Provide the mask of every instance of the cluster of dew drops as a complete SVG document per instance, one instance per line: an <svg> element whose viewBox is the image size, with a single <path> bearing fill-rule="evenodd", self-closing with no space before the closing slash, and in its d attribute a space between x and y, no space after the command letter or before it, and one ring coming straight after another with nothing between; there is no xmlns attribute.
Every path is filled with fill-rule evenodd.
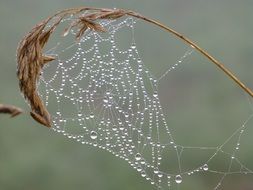
<svg viewBox="0 0 253 190"><path fill-rule="evenodd" d="M144 65L138 53L135 43L133 43L129 49L125 51L121 51L117 48L113 39L116 31L127 24L132 30L133 26L133 18L129 17L119 23L109 22L103 24L108 25L114 28L112 33L109 32L112 45L112 49L109 54L113 57L111 63L104 63L101 59L104 57L99 54L98 46L100 42L96 40L94 45L95 51L94 55L91 60L95 59L100 60L97 68L96 68L88 64L93 62L89 61L87 57L83 59L83 62L79 60L82 54L90 53L90 50L85 51L80 47L73 57L65 62L75 62L69 70L70 70L82 62L83 66L80 73L82 79L89 76L92 73L98 76L98 73L107 71L110 79L105 79L105 77L97 81L96 76L90 76L91 81L96 83L95 90L104 84L113 86L113 82L120 81L123 88L120 90L119 86L114 86L113 95L111 90L104 93L102 97L103 109L110 110L113 108L124 115L125 121L132 130L137 130L141 138L145 138L146 146L148 142L152 146L165 148L166 145L160 145L159 142L152 142L151 134L154 127L159 131L159 120L163 121L162 127L166 128L170 141L169 146L174 146L175 150L177 147L170 133L161 107L157 90L157 80ZM55 130L61 132L65 135L78 141L80 141L84 144L88 144L100 147L107 150L129 162L141 175L143 177L152 182L151 183L159 186L163 177L167 175L168 186L170 186L171 177L174 177L174 181L178 184L182 183L183 180L182 175L170 175L163 172L158 169L162 157L159 151L156 154L152 148L152 164L147 163L143 155L137 150L138 145L134 144L132 139L124 132L126 129L121 124L118 130L116 123L111 128L112 132L118 132L117 130L122 132L123 136L119 138L119 133L117 138L123 141L118 144L121 148L122 154L113 152L108 139L110 139L111 132L106 131L107 137L105 146L97 143L101 135L95 127L88 131L91 141L82 139L84 135L72 135L63 130L59 130L60 126L54 121L56 128ZM56 77L57 73L62 73L63 77L61 88L63 90L66 80L70 80L75 88L79 86L73 80L66 77L67 70L63 65L62 60L60 60L57 68L56 75L49 80L43 79L43 73L41 77L42 79L41 85L45 84L46 90L46 105L49 103L47 102L49 91L56 92L57 96L64 96L61 90L57 91L50 86L50 84ZM111 126L113 122L109 121L104 121L102 117L91 112L90 114L85 116L85 113L79 113L77 118L81 121L88 120L96 120L99 125L106 123ZM128 58L132 58L130 64L130 60L125 60L123 64L118 63L118 67L120 67L121 71L112 65L117 64L117 59L114 55L113 51L118 51L119 54L128 54ZM141 130L145 120L144 115L145 110L150 114L147 117L149 121L149 134L145 137ZM86 92L87 99L82 99L82 102L89 103L94 102L91 98L94 92L91 92L91 89L82 89L81 91ZM125 110L121 107L124 103L128 98L128 109L131 110L133 104L137 104L138 110L134 113ZM149 177L142 165L153 169L153 175L158 176L158 180L155 180ZM153 87L151 97L144 84L144 74ZM200 169L195 169L196 172L200 170L204 171L208 171L208 165L204 164ZM130 154L134 154L134 160L131 160L124 151L128 151ZM74 101L78 100L78 97L67 97L74 102ZM61 123L66 123L66 119L62 118L58 121ZM137 67L131 69L131 64L137 63ZM134 119L139 122L139 127L135 126ZM122 96L119 91L123 90L126 95ZM110 68L107 70L103 68L103 64ZM58 110L56 114L60 115L62 110ZM113 75L118 72L119 73L118 78ZM60 97L56 97L59 104L60 102ZM181 63L184 56L177 62ZM188 173L190 176L194 171ZM143 110L140 109L141 105L143 106ZM129 143L134 146L129 147ZM139 96L142 92L143 97ZM136 81L132 81L133 77ZM153 162L157 159L157 163ZM190 54L188 51L186 55ZM83 120L79 118L84 117ZM128 146L122 148L124 145ZM88 68L89 71L85 72ZM74 96L74 92L71 94ZM139 89L138 84L141 88ZM93 35L98 36L98 34ZM123 143L129 141L125 144Z"/></svg>

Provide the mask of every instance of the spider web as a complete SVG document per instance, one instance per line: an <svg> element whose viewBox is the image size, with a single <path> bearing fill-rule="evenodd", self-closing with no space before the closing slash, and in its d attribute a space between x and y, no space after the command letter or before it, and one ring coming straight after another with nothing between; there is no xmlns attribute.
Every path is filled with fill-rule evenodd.
<svg viewBox="0 0 253 190"><path fill-rule="evenodd" d="M252 174L252 170L246 167L236 156L240 146L241 139L245 131L249 127L248 123L252 119L252 115L226 139L220 145L209 147L184 146L177 143L166 119L158 92L159 82L172 71L182 65L195 50L190 46L179 59L162 74L156 77L144 63L138 51L134 36L134 29L137 21L130 16L116 21L109 20L101 21L101 25L105 27L108 32L103 34L88 30L78 42L74 40L75 30L71 30L68 35L56 42L57 45L47 51L47 54L54 55L57 59L44 67L39 82L39 92L47 107L52 117L53 130L79 142L103 149L126 161L144 178L159 189L172 189L180 187L189 176L211 174L218 175L218 179L212 189L220 189L226 176L234 174ZM206 159L199 161L194 168L182 168L182 156L186 151L196 155L197 151L207 153ZM117 38L118 31L127 31L131 33L130 46L123 48L119 48L121 40ZM229 164L226 169L212 168L212 161L221 155L224 156ZM62 21L62 25L74 20L73 16ZM227 151L226 147L232 140L232 147ZM129 39L124 39L123 43L129 44Z"/></svg>

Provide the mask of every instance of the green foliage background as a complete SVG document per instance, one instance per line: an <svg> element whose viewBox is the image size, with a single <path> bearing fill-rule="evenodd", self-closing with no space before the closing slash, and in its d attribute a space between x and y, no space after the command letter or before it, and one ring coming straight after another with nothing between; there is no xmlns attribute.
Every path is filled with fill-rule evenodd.
<svg viewBox="0 0 253 190"><path fill-rule="evenodd" d="M124 161L115 157L108 152L74 142L35 123L28 115L29 109L19 92L16 74L16 63L15 56L17 44L25 33L36 23L57 11L67 7L83 6L114 7L134 10L152 18L159 20L163 23L174 28L196 42L233 71L248 85L253 88L252 78L253 66L253 25L252 21L253 15L253 1L247 0L121 0L71 0L22 0L16 1L0 0L0 102L11 104L24 108L26 113L14 119L9 119L8 116L0 115L0 190L57 190L83 189L90 190L127 190L154 189L150 184L145 180ZM244 93L209 62L197 54L190 57L190 62L183 66L170 76L161 89L161 99L164 103L169 102L166 109L169 114L168 118L169 124L178 141L183 144L188 144L189 139L195 141L212 142L225 140L233 130L239 128L242 123L252 111L250 104ZM166 35L171 38L168 34L157 35L157 28L151 27L147 32L139 34L137 41L144 60L154 72L160 73L162 68L166 68L166 63L171 64L167 52L173 52L177 46L170 45L165 39ZM251 147L252 129L247 131L243 141L245 145L240 157L247 165L253 167L253 155ZM252 175L233 178L224 189L253 189ZM211 183L213 178L203 180L200 174L195 181L200 189L211 189L215 183ZM224 162L217 160L216 164L223 166ZM182 186L181 189L191 189L191 187ZM178 56L183 55L184 51L180 50ZM193 155L190 161L195 160ZM183 45L178 43L182 49ZM171 59L176 59L173 55Z"/></svg>

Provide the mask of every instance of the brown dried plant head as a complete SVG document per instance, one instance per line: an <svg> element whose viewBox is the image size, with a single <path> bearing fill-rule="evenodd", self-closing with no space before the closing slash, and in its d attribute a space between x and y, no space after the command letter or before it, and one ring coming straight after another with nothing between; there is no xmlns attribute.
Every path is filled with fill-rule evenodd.
<svg viewBox="0 0 253 190"><path fill-rule="evenodd" d="M99 24L99 21L105 19L118 19L124 16L130 16L138 18L153 24L171 33L193 47L217 66L244 90L251 96L253 97L253 92L248 88L236 77L219 62L198 46L193 42L179 33L172 29L156 21L141 15L132 11L128 11L121 9L110 9L86 7L81 7L79 8L74 8L61 11L37 24L21 41L17 50L17 60L18 64L17 73L20 89L24 96L29 102L31 109L30 115L38 122L48 127L51 127L51 122L50 115L46 108L37 91L37 84L39 77L44 65L51 61L55 60L56 58L43 53L43 49L49 40L51 35L64 18L70 15L77 16L63 32L63 36L66 36L71 29L75 28L77 29L76 38L78 40L84 35L86 30L93 30L99 32L106 32L106 29ZM48 22L54 22L49 27Z"/></svg>
<svg viewBox="0 0 253 190"><path fill-rule="evenodd" d="M102 27L97 21L104 19L116 19L121 17L125 15L127 11L119 10L104 9L84 8L78 8L76 9L71 9L62 11L44 20L40 23L35 26L21 41L17 50L17 55L18 69L17 73L19 81L20 90L24 95L25 99L27 99L30 104L31 110L30 114L35 120L44 125L51 128L51 122L50 115L40 97L37 91L37 84L42 69L44 65L51 61L55 60L55 58L51 56L47 55L43 53L43 49L49 40L51 35L55 30L60 23L63 18L69 15L77 15L82 12L89 11L88 13L78 16L64 31L63 36L67 35L71 28L77 27L78 31L75 38L79 39L83 35L86 30L93 30L99 32L106 32L105 28ZM47 28L46 27L51 20L55 19L53 24Z"/></svg>

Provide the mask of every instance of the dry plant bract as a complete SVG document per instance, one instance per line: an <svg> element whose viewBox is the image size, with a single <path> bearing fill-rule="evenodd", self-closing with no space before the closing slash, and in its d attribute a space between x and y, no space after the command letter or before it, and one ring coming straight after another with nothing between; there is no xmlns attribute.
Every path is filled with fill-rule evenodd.
<svg viewBox="0 0 253 190"><path fill-rule="evenodd" d="M14 117L22 113L22 110L20 108L10 105L0 104L0 113L9 114L12 116L10 117Z"/></svg>
<svg viewBox="0 0 253 190"><path fill-rule="evenodd" d="M50 115L37 92L37 84L39 77L44 65L56 59L56 58L43 53L43 49L50 38L51 34L55 31L56 27L60 24L62 19L69 15L73 15L77 16L63 32L63 36L67 35L71 29L75 28L77 29L76 38L78 40L84 35L86 30L93 30L97 32L106 32L105 28L100 25L98 21L105 19L118 19L124 16L130 16L135 17L156 25L175 35L186 43L190 45L211 61L217 66L244 90L251 96L253 97L252 91L248 88L236 77L219 62L190 40L174 30L156 21L141 15L132 11L128 11L121 9L110 9L86 7L82 7L78 8L74 8L61 11L37 24L21 41L18 47L17 52L18 71L17 72L20 89L30 104L31 110L31 116L38 122L48 127L51 127L51 122ZM54 23L48 28L48 24L51 20Z"/></svg>

